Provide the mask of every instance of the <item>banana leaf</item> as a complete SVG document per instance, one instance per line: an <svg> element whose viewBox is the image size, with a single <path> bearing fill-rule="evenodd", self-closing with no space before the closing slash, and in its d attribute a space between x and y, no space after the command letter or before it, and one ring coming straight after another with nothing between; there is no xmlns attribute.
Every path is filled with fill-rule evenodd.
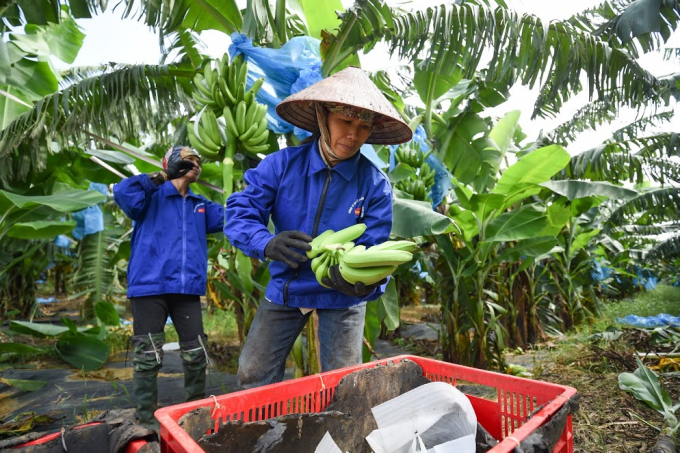
<svg viewBox="0 0 680 453"><path fill-rule="evenodd" d="M421 236L435 235L444 234L458 229L450 218L432 210L430 203L396 198L393 201L393 222L391 234L398 237L407 238L411 238Z"/></svg>
<svg viewBox="0 0 680 453"><path fill-rule="evenodd" d="M81 335L61 339L55 345L55 349L62 359L76 368L88 371L99 369L108 359L110 352L108 345L102 341L95 338Z"/></svg>

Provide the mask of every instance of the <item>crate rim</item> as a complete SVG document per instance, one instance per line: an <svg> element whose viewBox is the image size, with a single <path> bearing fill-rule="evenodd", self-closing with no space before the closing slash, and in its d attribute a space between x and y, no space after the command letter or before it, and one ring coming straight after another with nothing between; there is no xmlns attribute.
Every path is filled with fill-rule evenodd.
<svg viewBox="0 0 680 453"><path fill-rule="evenodd" d="M318 386L314 391L318 392L324 389L323 377L339 373L343 376L371 365L385 364L389 362L398 363L406 359L413 361L422 367L424 363L449 365L483 375L496 376L501 375L506 382L516 382L523 383L527 381L538 382L545 387L563 391L546 404L527 421L492 448L493 453L510 452L516 447L532 432L547 420L572 397L577 393L577 389L565 385L508 375L428 358L405 354L387 358L304 377L284 381L264 386L229 393L217 396L213 395L204 399L179 404L158 409L155 414L161 426L160 440L161 444L161 451L166 451L163 447L163 443L167 442L163 434L167 431L174 443L181 445L182 449L188 453L204 453L203 449L188 434L178 423L179 418L193 409L210 405L214 406L222 399L237 394L241 395L256 394L263 388L273 389L289 387L292 382L301 383L311 381L316 381ZM173 414L182 414L175 418Z"/></svg>

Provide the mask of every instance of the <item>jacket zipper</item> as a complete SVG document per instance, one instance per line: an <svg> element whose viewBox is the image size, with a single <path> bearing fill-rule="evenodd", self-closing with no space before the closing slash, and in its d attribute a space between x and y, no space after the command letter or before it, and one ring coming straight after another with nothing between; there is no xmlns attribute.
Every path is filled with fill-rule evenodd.
<svg viewBox="0 0 680 453"><path fill-rule="evenodd" d="M332 177L332 169L328 168L326 179L322 191L319 203L315 217L312 233L312 237L316 237L318 230L321 216L327 195L328 190ZM300 266L295 272L293 276L285 283L283 293L284 291L284 306L288 306L289 303L288 296L289 287L291 282L298 277L301 271Z"/></svg>
<svg viewBox="0 0 680 453"><path fill-rule="evenodd" d="M183 228L182 235L182 267L181 272L182 294L185 290L185 275L186 253L186 197L183 198L182 215L182 230Z"/></svg>

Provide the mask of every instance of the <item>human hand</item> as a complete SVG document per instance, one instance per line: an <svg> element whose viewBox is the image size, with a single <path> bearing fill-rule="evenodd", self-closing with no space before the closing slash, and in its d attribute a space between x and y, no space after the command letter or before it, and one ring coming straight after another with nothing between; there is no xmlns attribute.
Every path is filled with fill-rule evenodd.
<svg viewBox="0 0 680 453"><path fill-rule="evenodd" d="M306 262L309 258L304 254L299 253L294 249L308 251L312 249L310 242L314 239L309 235L300 231L284 231L273 237L267 244L264 251L265 257L274 260L283 262L293 269L297 269L300 263Z"/></svg>
<svg viewBox="0 0 680 453"><path fill-rule="evenodd" d="M185 175L190 171L193 170L196 164L190 160L183 159L172 162L168 164L168 168L163 172L166 176L166 180L171 180L179 178Z"/></svg>

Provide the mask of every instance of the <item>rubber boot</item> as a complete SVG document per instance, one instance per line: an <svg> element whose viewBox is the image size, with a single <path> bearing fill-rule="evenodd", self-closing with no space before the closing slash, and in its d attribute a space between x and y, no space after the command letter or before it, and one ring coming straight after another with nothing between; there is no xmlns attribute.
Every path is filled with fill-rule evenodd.
<svg viewBox="0 0 680 453"><path fill-rule="evenodd" d="M207 336L201 336L197 338L199 339L186 342L180 342L180 347L181 351L180 356L183 361L184 377L184 385L186 392L186 401L188 402L205 398L206 374L206 370L209 360L206 347L207 343Z"/></svg>
<svg viewBox="0 0 680 453"><path fill-rule="evenodd" d="M137 335L133 337L134 356L133 361L134 372L133 376L136 405L136 416L140 425L159 433L160 425L154 415L157 408L158 390L157 377L162 364L163 355L164 333Z"/></svg>

